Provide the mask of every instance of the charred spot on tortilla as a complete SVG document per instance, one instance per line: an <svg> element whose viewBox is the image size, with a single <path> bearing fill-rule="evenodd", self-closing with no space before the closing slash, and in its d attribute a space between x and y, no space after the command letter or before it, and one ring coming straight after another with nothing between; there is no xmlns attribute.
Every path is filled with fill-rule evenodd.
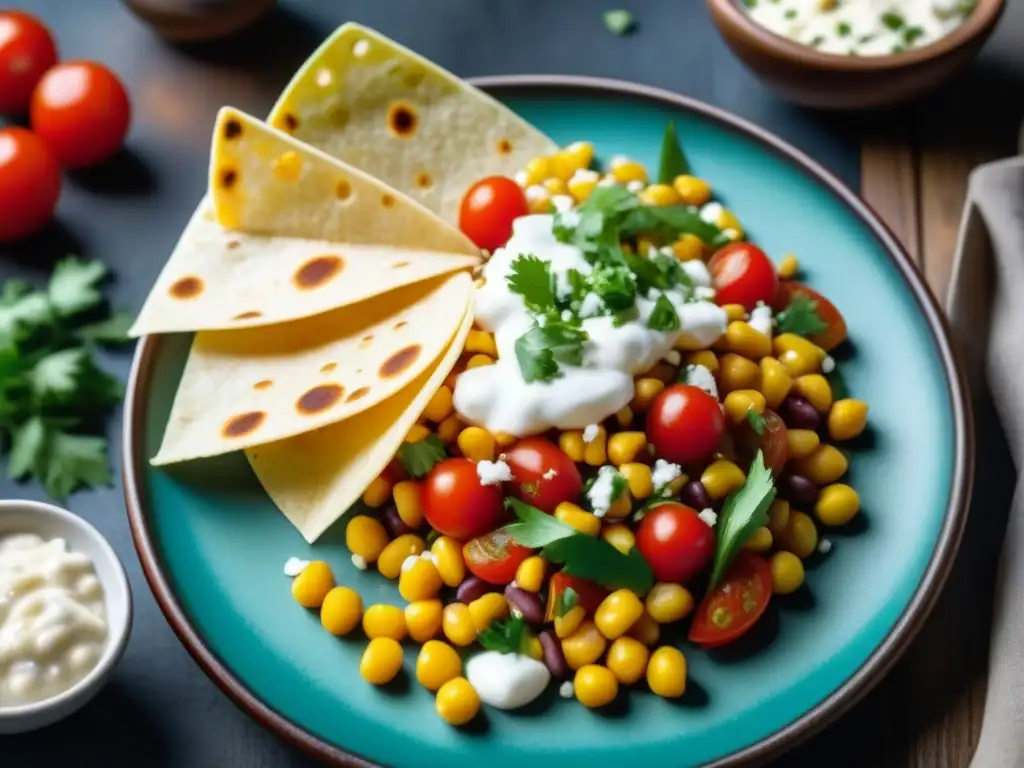
<svg viewBox="0 0 1024 768"><path fill-rule="evenodd" d="M235 119L230 119L225 123L223 135L226 140L232 140L241 136L243 130L240 122Z"/></svg>
<svg viewBox="0 0 1024 768"><path fill-rule="evenodd" d="M392 355L380 365L379 373L382 378L390 378L398 375L414 363L421 353L422 347L418 344L405 347Z"/></svg>
<svg viewBox="0 0 1024 768"><path fill-rule="evenodd" d="M204 287L202 280L196 276L186 276L174 282L171 286L169 291L172 297L182 300L186 300L195 298L203 291Z"/></svg>
<svg viewBox="0 0 1024 768"><path fill-rule="evenodd" d="M329 373L337 368L337 363L333 362L328 362L321 367L320 370L321 373Z"/></svg>
<svg viewBox="0 0 1024 768"><path fill-rule="evenodd" d="M225 246L227 250L233 250L238 248L242 244L237 240L232 240L227 242Z"/></svg>
<svg viewBox="0 0 1024 768"><path fill-rule="evenodd" d="M346 179L342 178L337 180L334 190L336 198L340 200L346 200L350 198L352 192L350 183Z"/></svg>
<svg viewBox="0 0 1024 768"><path fill-rule="evenodd" d="M311 259L301 266L296 272L293 279L294 284L300 289L307 290L318 288L336 276L343 269L343 261L341 257L336 255L323 255Z"/></svg>
<svg viewBox="0 0 1024 768"><path fill-rule="evenodd" d="M368 394L370 391L370 387L360 387L349 394L345 402L352 402L361 398Z"/></svg>
<svg viewBox="0 0 1024 768"><path fill-rule="evenodd" d="M224 437L233 438L238 438L243 437L251 433L260 427L265 420L267 414L262 411L251 411L234 416L225 423L222 429L222 433Z"/></svg>
<svg viewBox="0 0 1024 768"><path fill-rule="evenodd" d="M297 181L302 169L302 159L298 153L292 150L290 150L277 157L273 162L273 170L276 177L282 181L291 182Z"/></svg>
<svg viewBox="0 0 1024 768"><path fill-rule="evenodd" d="M417 112L414 107L406 102L395 102L389 108L387 119L389 129L397 138L410 138L417 132L419 120Z"/></svg>
<svg viewBox="0 0 1024 768"><path fill-rule="evenodd" d="M252 387L257 390L264 390L269 388L273 385L273 381L268 379L267 379L256 382Z"/></svg>
<svg viewBox="0 0 1024 768"><path fill-rule="evenodd" d="M390 194L385 193L381 198L381 203L383 207L388 209L393 208L396 202L395 198Z"/></svg>
<svg viewBox="0 0 1024 768"><path fill-rule="evenodd" d="M419 172L415 179L415 184L418 188L427 189L432 186L432 179L429 173L425 172Z"/></svg>
<svg viewBox="0 0 1024 768"><path fill-rule="evenodd" d="M361 339L360 344L360 348L368 348L373 341L374 337L372 334L368 334Z"/></svg>
<svg viewBox="0 0 1024 768"><path fill-rule="evenodd" d="M220 185L226 190L231 190L238 181L238 174L237 170L230 168L225 168L220 171L219 176Z"/></svg>
<svg viewBox="0 0 1024 768"><path fill-rule="evenodd" d="M240 321L259 318L263 316L263 313L259 311L247 311L235 315L232 319L236 321Z"/></svg>
<svg viewBox="0 0 1024 768"><path fill-rule="evenodd" d="M392 330L396 331L401 329L407 326L409 322L405 321L400 321L393 326Z"/></svg>
<svg viewBox="0 0 1024 768"><path fill-rule="evenodd" d="M349 123L350 115L348 108L340 104L335 104L328 108L326 115L328 121L336 128L343 128Z"/></svg>
<svg viewBox="0 0 1024 768"><path fill-rule="evenodd" d="M507 139L503 138L497 142L497 152L501 155L507 156L511 153L513 148L511 142Z"/></svg>
<svg viewBox="0 0 1024 768"><path fill-rule="evenodd" d="M290 133L295 131L299 126L298 118L293 114L289 112L285 112L281 116L278 122L279 123L278 127Z"/></svg>
<svg viewBox="0 0 1024 768"><path fill-rule="evenodd" d="M410 262L406 261L397 261L391 265L393 269L398 269L403 268L409 266Z"/></svg>
<svg viewBox="0 0 1024 768"><path fill-rule="evenodd" d="M296 409L301 413L308 415L319 413L328 409L336 404L344 396L344 388L336 383L317 385L305 392L296 403Z"/></svg>

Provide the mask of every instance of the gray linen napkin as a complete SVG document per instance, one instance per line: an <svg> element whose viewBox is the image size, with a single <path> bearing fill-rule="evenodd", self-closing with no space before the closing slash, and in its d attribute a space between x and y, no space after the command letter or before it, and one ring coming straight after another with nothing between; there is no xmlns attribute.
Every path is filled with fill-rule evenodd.
<svg viewBox="0 0 1024 768"><path fill-rule="evenodd" d="M1024 156L981 166L972 173L948 299L947 308L955 339L967 365L972 387L986 377L1017 468L1024 460L1024 399L1013 393L1024 377L1024 212ZM1024 484L1018 484L1013 498L997 579L991 640L987 698L980 740L971 768L1024 768Z"/></svg>

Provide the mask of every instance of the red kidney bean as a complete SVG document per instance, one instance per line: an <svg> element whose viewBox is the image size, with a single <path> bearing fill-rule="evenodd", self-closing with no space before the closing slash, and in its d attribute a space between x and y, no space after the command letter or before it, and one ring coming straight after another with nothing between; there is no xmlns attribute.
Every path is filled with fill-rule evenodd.
<svg viewBox="0 0 1024 768"><path fill-rule="evenodd" d="M680 498L682 503L699 511L712 506L712 500L700 480L694 480L686 483L680 491Z"/></svg>
<svg viewBox="0 0 1024 768"><path fill-rule="evenodd" d="M475 576L468 576L458 587L456 591L456 598L459 602L467 604L490 592L495 591L493 586Z"/></svg>
<svg viewBox="0 0 1024 768"><path fill-rule="evenodd" d="M570 671L559 640L551 630L546 630L540 633L539 638L543 652L543 659L552 676L558 679L564 679L569 677Z"/></svg>
<svg viewBox="0 0 1024 768"><path fill-rule="evenodd" d="M405 534L414 533L414 529L410 527L402 520L394 506L388 506L382 514L383 523L389 534L393 539Z"/></svg>
<svg viewBox="0 0 1024 768"><path fill-rule="evenodd" d="M793 429L806 429L815 431L821 426L821 416L806 398L796 395L790 395L784 399L777 411L787 426Z"/></svg>
<svg viewBox="0 0 1024 768"><path fill-rule="evenodd" d="M810 510L818 500L819 490L809 479L802 475L796 474L784 474L779 478L777 486L781 497L787 500L794 505L806 511Z"/></svg>
<svg viewBox="0 0 1024 768"><path fill-rule="evenodd" d="M504 589L504 595L511 609L517 610L529 624L539 625L543 623L545 615L545 608L540 598L535 594L528 592L517 586L510 584Z"/></svg>

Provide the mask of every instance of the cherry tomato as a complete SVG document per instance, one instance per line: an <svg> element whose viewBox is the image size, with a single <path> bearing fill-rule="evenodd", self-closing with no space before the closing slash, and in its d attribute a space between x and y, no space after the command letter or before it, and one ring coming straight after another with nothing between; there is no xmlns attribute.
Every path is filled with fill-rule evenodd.
<svg viewBox="0 0 1024 768"><path fill-rule="evenodd" d="M712 453L722 436L725 428L725 420L719 403L712 395L694 385L677 384L666 389L654 400L647 416L646 427L647 438L660 456L671 462L682 464L693 463L704 459Z"/></svg>
<svg viewBox="0 0 1024 768"><path fill-rule="evenodd" d="M847 338L847 328L844 318L837 308L827 299L812 288L802 283L794 281L780 281L773 303L773 309L777 313L785 309L798 294L804 296L817 303L816 310L820 318L828 325L828 329L820 333L809 336L809 340L827 351L833 350Z"/></svg>
<svg viewBox="0 0 1024 768"><path fill-rule="evenodd" d="M130 119L130 105L126 91L115 74L101 64L85 61L62 63L46 72L32 96L30 117L33 130L51 146L62 166L69 168L80 168L105 160L121 146L127 132Z"/></svg>
<svg viewBox="0 0 1024 768"><path fill-rule="evenodd" d="M788 459L788 444L787 439L788 431L782 419L773 410L767 409L764 414L764 428L760 436L748 421L743 422L735 431L734 446L737 460L742 468L749 467L758 450L762 451L765 464L777 479Z"/></svg>
<svg viewBox="0 0 1024 768"><path fill-rule="evenodd" d="M546 621L553 621L562 595L567 588L572 588L578 596L578 604L584 609L587 614L593 614L610 591L597 583L561 572L557 572L551 577L549 584Z"/></svg>
<svg viewBox="0 0 1024 768"><path fill-rule="evenodd" d="M26 236L41 227L51 218L60 193L61 180L60 169L51 149L36 135L22 128L13 127L0 130L0 242L13 240Z"/></svg>
<svg viewBox="0 0 1024 768"><path fill-rule="evenodd" d="M440 533L461 540L466 540L488 533L507 520L500 485L481 485L474 462L464 458L450 458L436 464L425 477L422 489L422 503L425 518L432 527Z"/></svg>
<svg viewBox="0 0 1024 768"><path fill-rule="evenodd" d="M690 641L707 648L717 647L731 642L749 630L764 613L772 593L772 578L770 566L764 558L752 552L741 549L722 582L707 594L696 611L688 636Z"/></svg>
<svg viewBox="0 0 1024 768"><path fill-rule="evenodd" d="M743 305L748 311L753 309L760 300L770 304L775 295L778 279L774 266L762 250L756 246L749 243L741 242L727 245L717 251L710 260L708 266L712 276L713 285L716 290L716 300L719 305L736 304Z"/></svg>
<svg viewBox="0 0 1024 768"><path fill-rule="evenodd" d="M713 529L702 520L692 508L672 501L651 508L640 522L636 534L636 547L651 567L657 581L685 583L705 569L714 554L716 537Z"/></svg>
<svg viewBox="0 0 1024 768"><path fill-rule="evenodd" d="M57 51L52 37L46 27L34 17L26 13L14 11L0 12L0 113L25 114L28 110L33 90L45 72L57 63Z"/></svg>
<svg viewBox="0 0 1024 768"><path fill-rule="evenodd" d="M558 504L567 501L576 501L582 491L583 485L581 476L575 463L553 443L543 438L527 438L516 443L506 455L505 460L511 469L514 480L510 485L510 493L517 498L548 513L553 513Z"/></svg>
<svg viewBox="0 0 1024 768"><path fill-rule="evenodd" d="M496 530L468 541L463 548L463 556L469 570L479 578L491 584L505 585L514 580L519 565L532 554L531 550L516 543L514 539L502 530Z"/></svg>
<svg viewBox="0 0 1024 768"><path fill-rule="evenodd" d="M528 213L528 205L522 189L511 179L501 176L493 176L480 180L470 188L461 204L459 223L460 229L480 248L492 251L506 244L512 233L512 224L515 219Z"/></svg>

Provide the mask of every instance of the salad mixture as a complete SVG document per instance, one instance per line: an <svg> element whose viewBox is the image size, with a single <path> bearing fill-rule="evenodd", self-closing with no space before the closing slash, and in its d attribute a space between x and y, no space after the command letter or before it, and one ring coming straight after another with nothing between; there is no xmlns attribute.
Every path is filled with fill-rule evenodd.
<svg viewBox="0 0 1024 768"><path fill-rule="evenodd" d="M859 513L859 494L843 481L848 460L837 446L865 430L868 406L842 393L831 354L848 336L843 316L829 301L800 280L795 255L772 262L690 166L672 124L667 125L657 170L625 157L598 158L585 140L562 148L495 100L370 29L347 23L300 70L265 122L225 107L215 126L208 197L194 214L132 329L135 334L196 331L155 464L168 464L242 450L272 501L311 546L334 523L342 524L353 564L396 581L402 605L368 604L322 560L288 560L293 595L333 635L367 637L359 671L369 684L386 685L402 671L404 640L420 644L414 677L436 696L437 713L452 726L470 723L483 705L514 710L553 686L588 707L605 707L627 686L644 683L657 696L676 699L686 691L686 658L674 636L706 649L732 643L755 627L770 601L797 591L804 581L804 560L831 547L818 528L844 525Z"/></svg>

